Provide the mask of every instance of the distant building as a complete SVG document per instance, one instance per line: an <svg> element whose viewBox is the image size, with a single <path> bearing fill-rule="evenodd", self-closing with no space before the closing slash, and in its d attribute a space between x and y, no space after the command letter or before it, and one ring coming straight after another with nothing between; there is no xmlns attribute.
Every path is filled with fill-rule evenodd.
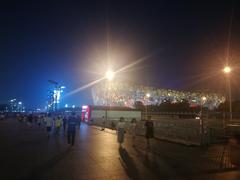
<svg viewBox="0 0 240 180"><path fill-rule="evenodd" d="M9 112L10 108L9 104L0 104L0 113L7 112Z"/></svg>
<svg viewBox="0 0 240 180"><path fill-rule="evenodd" d="M17 100L16 99L12 99L9 101L10 107L10 112L17 112Z"/></svg>
<svg viewBox="0 0 240 180"><path fill-rule="evenodd" d="M23 102L19 101L18 103L17 99L12 99L7 102L9 103L0 104L0 112L25 112L25 108Z"/></svg>
<svg viewBox="0 0 240 180"><path fill-rule="evenodd" d="M50 89L48 90L47 99L47 110L50 111L57 111L59 109L59 105L61 101L61 96L63 92L63 89L66 87L62 86L56 86L52 89Z"/></svg>

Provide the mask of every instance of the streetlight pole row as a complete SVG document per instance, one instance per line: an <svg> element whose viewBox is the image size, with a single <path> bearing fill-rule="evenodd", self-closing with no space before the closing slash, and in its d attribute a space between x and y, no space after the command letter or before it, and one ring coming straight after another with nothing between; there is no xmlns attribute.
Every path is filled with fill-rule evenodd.
<svg viewBox="0 0 240 180"><path fill-rule="evenodd" d="M147 99L146 108L146 121L148 118L148 108L147 105L148 107L148 102L151 95L149 94L151 93L147 93L146 95Z"/></svg>
<svg viewBox="0 0 240 180"><path fill-rule="evenodd" d="M231 91L231 87L230 74L232 70L231 67L227 66L225 66L223 70L223 71L226 75L226 79L227 87L229 102L229 120L232 121L232 102Z"/></svg>
<svg viewBox="0 0 240 180"><path fill-rule="evenodd" d="M105 120L104 125L104 129L105 129L107 121L108 121L108 115L107 110L108 112L108 106L110 106L109 99L109 83L114 79L115 75L115 74L112 70L108 70L105 74L105 78L108 80L107 87L107 105L106 112L106 116L104 122Z"/></svg>

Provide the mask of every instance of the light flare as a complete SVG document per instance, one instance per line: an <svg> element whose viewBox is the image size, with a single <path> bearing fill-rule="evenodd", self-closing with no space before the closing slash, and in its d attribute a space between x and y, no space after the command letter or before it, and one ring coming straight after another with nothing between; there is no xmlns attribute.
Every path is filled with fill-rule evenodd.
<svg viewBox="0 0 240 180"><path fill-rule="evenodd" d="M115 71L108 71L105 75L105 76L101 78L91 82L76 89L66 94L65 97L72 95L88 88L106 79L112 79L115 75L128 69L148 59L154 55L155 55L156 52L152 52L154 53L151 53L125 66L114 72Z"/></svg>
<svg viewBox="0 0 240 180"><path fill-rule="evenodd" d="M104 77L99 79L98 79L89 83L78 88L66 94L65 97L72 95L81 91L94 85L100 82L106 78Z"/></svg>
<svg viewBox="0 0 240 180"><path fill-rule="evenodd" d="M231 68L229 66L225 66L227 67L224 67L223 71L226 75L227 74L231 72Z"/></svg>

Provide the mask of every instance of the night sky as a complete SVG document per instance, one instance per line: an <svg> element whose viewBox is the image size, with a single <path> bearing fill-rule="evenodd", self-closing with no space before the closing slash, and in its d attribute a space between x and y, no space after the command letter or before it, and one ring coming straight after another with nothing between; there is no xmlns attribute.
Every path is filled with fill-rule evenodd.
<svg viewBox="0 0 240 180"><path fill-rule="evenodd" d="M24 102L28 108L43 108L46 103L47 90L51 87L47 80L54 80L66 86L66 93L102 77L109 66L116 70L150 54L149 58L117 76L122 80L126 80L140 84L162 88L172 88L178 90L199 90L224 91L225 85L224 76L221 70L225 63L228 32L232 9L234 8L229 62L234 68L232 79L233 90L236 98L239 91L239 73L238 66L240 62L240 6L238 2L224 1L183 1L179 0L173 1L104 1L51 2L33 1L32 3L25 1L19 1L0 4L0 69L0 104L12 98L16 98ZM63 99L63 103L79 105L92 103L90 88Z"/></svg>

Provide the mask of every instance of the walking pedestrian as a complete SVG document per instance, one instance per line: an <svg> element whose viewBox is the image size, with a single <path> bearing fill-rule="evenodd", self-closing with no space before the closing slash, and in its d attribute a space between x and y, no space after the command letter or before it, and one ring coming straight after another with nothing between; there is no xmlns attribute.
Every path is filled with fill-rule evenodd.
<svg viewBox="0 0 240 180"><path fill-rule="evenodd" d="M17 114L16 117L17 121L21 122L21 118L20 114Z"/></svg>
<svg viewBox="0 0 240 180"><path fill-rule="evenodd" d="M37 121L38 126L40 127L41 125L42 117L43 116L39 115Z"/></svg>
<svg viewBox="0 0 240 180"><path fill-rule="evenodd" d="M38 121L38 116L36 114L33 116L34 122L36 125Z"/></svg>
<svg viewBox="0 0 240 180"><path fill-rule="evenodd" d="M67 122L67 118L68 117L64 116L63 121L63 131L65 132Z"/></svg>
<svg viewBox="0 0 240 180"><path fill-rule="evenodd" d="M147 145L147 149L150 149L150 139L154 137L154 125L152 119L151 121L151 116L148 116L148 119L145 123L146 131L145 138L146 136Z"/></svg>
<svg viewBox="0 0 240 180"><path fill-rule="evenodd" d="M77 121L77 117L76 119L75 114L73 111L71 115L68 119L68 127L67 131L68 139L68 144L72 144L70 145L74 146L75 138L76 131Z"/></svg>
<svg viewBox="0 0 240 180"><path fill-rule="evenodd" d="M28 124L31 128L32 127L33 119L33 115L31 114L29 114L28 119Z"/></svg>
<svg viewBox="0 0 240 180"><path fill-rule="evenodd" d="M27 119L28 119L27 115L25 113L23 120L24 123L27 123Z"/></svg>
<svg viewBox="0 0 240 180"><path fill-rule="evenodd" d="M50 134L52 129L53 121L53 120L50 113L49 113L47 118L46 119L46 127L48 140L50 138Z"/></svg>
<svg viewBox="0 0 240 180"><path fill-rule="evenodd" d="M77 119L77 121L79 129L80 129L81 125L81 118L78 114Z"/></svg>
<svg viewBox="0 0 240 180"><path fill-rule="evenodd" d="M45 120L45 116L43 114L41 117L41 125L43 125Z"/></svg>
<svg viewBox="0 0 240 180"><path fill-rule="evenodd" d="M136 120L134 117L131 121L130 128L130 133L132 137L133 148L134 146L135 148L135 143L136 131L136 127L137 123L136 125Z"/></svg>
<svg viewBox="0 0 240 180"><path fill-rule="evenodd" d="M22 123L23 121L23 115L21 114L20 113L17 117L18 121Z"/></svg>
<svg viewBox="0 0 240 180"><path fill-rule="evenodd" d="M60 130L62 121L60 116L58 116L55 121L55 129L56 135L58 135Z"/></svg>
<svg viewBox="0 0 240 180"><path fill-rule="evenodd" d="M125 127L125 122L123 117L121 117L117 125L117 139L119 144L119 148L122 148L122 144L124 141Z"/></svg>

